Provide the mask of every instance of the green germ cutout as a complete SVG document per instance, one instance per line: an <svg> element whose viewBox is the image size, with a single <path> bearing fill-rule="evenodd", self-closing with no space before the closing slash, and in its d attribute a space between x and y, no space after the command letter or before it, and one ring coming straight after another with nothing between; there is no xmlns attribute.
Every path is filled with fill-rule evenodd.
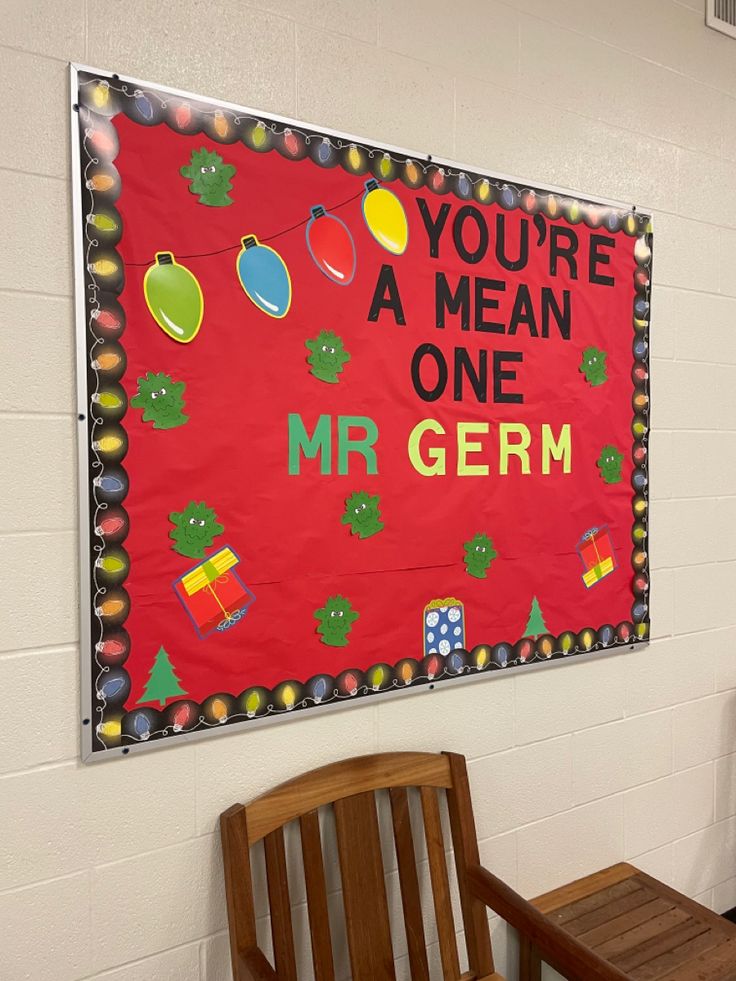
<svg viewBox="0 0 736 981"><path fill-rule="evenodd" d="M598 386L603 384L607 381L606 366L606 360L607 356L606 352L593 346L589 346L583 351L581 363L579 369L584 375L587 381L593 386Z"/></svg>
<svg viewBox="0 0 736 981"><path fill-rule="evenodd" d="M205 554L205 548L212 546L214 537L222 533L225 528L218 522L216 513L203 502L190 501L181 513L173 512L169 514L169 519L175 526L168 536L174 540L173 550L185 556L193 558L203 558Z"/></svg>
<svg viewBox="0 0 736 981"><path fill-rule="evenodd" d="M190 165L180 167L180 174L191 182L189 188L190 192L199 196L199 203L214 207L224 207L233 203L227 192L232 190L231 178L237 170L233 165L225 164L219 153L202 148L192 151Z"/></svg>
<svg viewBox="0 0 736 981"><path fill-rule="evenodd" d="M315 611L314 615L318 622L317 631L321 636L322 643L331 646L342 647L347 646L348 642L347 634L351 631L352 625L359 617L359 613L353 609L350 600L340 595L328 597L325 606Z"/></svg>
<svg viewBox="0 0 736 981"><path fill-rule="evenodd" d="M316 338L305 341L305 345L311 353L306 358L313 376L324 382L334 384L339 382L338 376L343 370L345 365L351 358L350 354L344 349L342 338L331 331L321 331Z"/></svg>
<svg viewBox="0 0 736 981"><path fill-rule="evenodd" d="M605 483L610 484L614 484L619 483L622 479L622 467L623 455L614 445L606 445L603 448L597 462L600 474Z"/></svg>
<svg viewBox="0 0 736 981"><path fill-rule="evenodd" d="M378 495L372 495L362 491L353 493L346 499L345 512L341 518L341 522L350 526L352 535L358 535L361 539L369 537L381 531L385 527L380 519L379 503L380 499Z"/></svg>
<svg viewBox="0 0 736 981"><path fill-rule="evenodd" d="M189 417L183 414L184 405L183 394L185 387L185 382L174 382L168 374L148 372L145 376L138 378L138 392L131 398L130 403L133 407L143 409L143 422L152 422L155 429L171 429L185 424Z"/></svg>
<svg viewBox="0 0 736 981"><path fill-rule="evenodd" d="M484 579L493 559L497 558L497 553L493 546L492 540L485 534L478 532L468 542L464 543L465 555L464 560L467 573L476 578Z"/></svg>

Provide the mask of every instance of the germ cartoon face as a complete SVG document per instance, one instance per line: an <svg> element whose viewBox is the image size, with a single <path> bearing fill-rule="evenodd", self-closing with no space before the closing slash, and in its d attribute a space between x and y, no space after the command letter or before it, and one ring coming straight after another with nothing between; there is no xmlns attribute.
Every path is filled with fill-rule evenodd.
<svg viewBox="0 0 736 981"><path fill-rule="evenodd" d="M217 516L213 509L207 507L203 501L198 503L191 501L181 513L173 512L169 515L169 519L176 527L168 534L174 541L173 549L183 555L193 558L201 558L205 556L205 549L213 544L214 537L222 533L224 528L217 520Z"/></svg>
<svg viewBox="0 0 736 981"><path fill-rule="evenodd" d="M601 385L607 381L606 366L606 352L593 346L589 346L583 351L581 363L579 369L584 375L587 381L593 386Z"/></svg>
<svg viewBox="0 0 736 981"><path fill-rule="evenodd" d="M486 574L491 565L493 559L497 557L497 553L490 538L485 533L477 533L473 538L464 544L465 554L464 560L467 573L476 578L486 578Z"/></svg>
<svg viewBox="0 0 736 981"><path fill-rule="evenodd" d="M235 166L224 163L221 156L216 151L208 151L205 147L201 147L199 151L192 151L190 164L180 168L181 175L191 181L189 189L191 193L199 195L199 203L209 206L220 207L232 204L232 200L227 193L233 188L230 179L235 173Z"/></svg>
<svg viewBox="0 0 736 981"><path fill-rule="evenodd" d="M184 405L183 394L185 387L185 382L174 382L168 374L148 372L145 376L138 378L138 390L129 403L136 408L143 409L143 422L153 422L154 429L171 429L185 424L189 417L183 414Z"/></svg>
<svg viewBox="0 0 736 981"><path fill-rule="evenodd" d="M322 331L316 338L306 340L305 345L311 353L307 357L307 361L311 368L311 373L320 380L332 384L339 382L338 376L343 370L345 365L350 359L350 355L344 348L342 339L332 331Z"/></svg>
<svg viewBox="0 0 736 981"><path fill-rule="evenodd" d="M347 636L351 629L353 624L359 617L358 611L354 611L349 600L341 595L336 595L328 598L324 606L315 611L315 617L318 621L317 631L320 635L323 643L330 646L347 646L348 642Z"/></svg>
<svg viewBox="0 0 736 981"><path fill-rule="evenodd" d="M602 479L608 484L612 484L619 483L622 478L622 467L623 455L614 445L605 445L602 450L597 463Z"/></svg>
<svg viewBox="0 0 736 981"><path fill-rule="evenodd" d="M361 539L369 537L381 531L384 526L380 518L379 503L380 499L378 495L370 495L363 491L354 493L346 500L345 511L340 522L350 525L352 535L358 535Z"/></svg>

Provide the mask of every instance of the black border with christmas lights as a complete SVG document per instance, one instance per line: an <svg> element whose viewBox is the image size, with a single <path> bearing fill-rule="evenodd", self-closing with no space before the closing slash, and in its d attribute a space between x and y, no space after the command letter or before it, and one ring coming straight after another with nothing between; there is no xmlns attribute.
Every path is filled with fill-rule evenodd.
<svg viewBox="0 0 736 981"><path fill-rule="evenodd" d="M452 166L305 127L122 79L116 74L78 70L75 109L78 127L83 257L87 413L79 412L88 459L90 611L90 677L91 714L82 721L92 732L91 755L114 751L126 753L140 744L156 744L169 736L203 732L253 720L284 716L307 709L504 669L509 667L646 642L649 635L648 496L649 371L649 331L652 242L651 217L647 214ZM128 401L120 381L125 371L125 312L118 299L124 284L124 263L117 249L123 225L115 206L122 184L114 163L120 145L112 117L120 113L142 126L166 125L179 134L204 134L216 144L241 142L255 153L277 153L292 161L309 157L319 168L337 167L388 184L392 182L477 204L556 218L634 236L636 265L632 294L632 525L631 540L632 603L630 620L551 635L430 654L421 660L407 656L392 664L380 661L366 670L347 668L335 677L321 673L304 682L286 678L274 688L251 687L240 693L216 692L200 703L182 698L159 710L147 707L123 708L131 690L126 665L131 640L124 627L131 603L125 588L128 565L124 544L129 526L124 504L129 480L123 464L128 441L123 423ZM240 249L240 241L220 250ZM273 235L285 234L307 220ZM349 202L331 204L334 210Z"/></svg>

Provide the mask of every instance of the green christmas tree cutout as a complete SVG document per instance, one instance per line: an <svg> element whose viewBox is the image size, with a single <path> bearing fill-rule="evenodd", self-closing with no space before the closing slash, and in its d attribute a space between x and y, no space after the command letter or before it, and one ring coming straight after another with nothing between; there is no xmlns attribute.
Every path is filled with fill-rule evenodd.
<svg viewBox="0 0 736 981"><path fill-rule="evenodd" d="M143 694L136 704L141 704L156 701L163 707L168 699L180 695L188 694L181 686L165 648L161 646L158 651L150 671L148 680Z"/></svg>
<svg viewBox="0 0 736 981"><path fill-rule="evenodd" d="M531 637L535 639L542 635L549 633L542 614L538 600L535 595L532 601L531 608L526 628L523 635L525 637Z"/></svg>

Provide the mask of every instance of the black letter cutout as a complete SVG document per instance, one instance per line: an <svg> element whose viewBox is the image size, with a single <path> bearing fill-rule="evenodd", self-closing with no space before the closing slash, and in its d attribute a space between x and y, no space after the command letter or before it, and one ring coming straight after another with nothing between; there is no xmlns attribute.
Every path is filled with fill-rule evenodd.
<svg viewBox="0 0 736 981"><path fill-rule="evenodd" d="M371 322L376 322L382 309L392 310L396 325L405 326L405 318L394 271L391 265L383 264L380 271L367 320Z"/></svg>

